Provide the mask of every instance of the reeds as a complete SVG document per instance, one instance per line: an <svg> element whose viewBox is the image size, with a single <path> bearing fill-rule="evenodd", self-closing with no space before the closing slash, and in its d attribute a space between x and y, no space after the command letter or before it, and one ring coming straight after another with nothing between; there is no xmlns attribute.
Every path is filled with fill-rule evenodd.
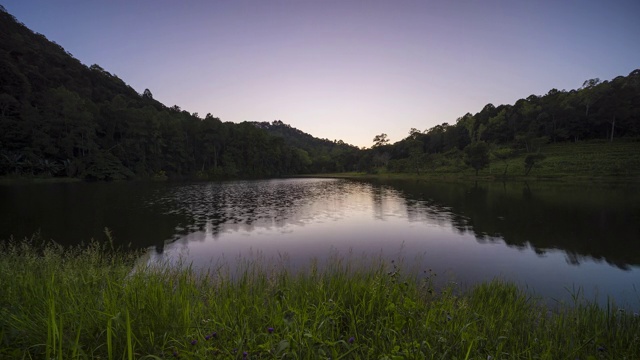
<svg viewBox="0 0 640 360"><path fill-rule="evenodd" d="M429 280L403 271L402 266L379 259L357 260L335 257L323 264L313 263L306 270L293 273L276 262L245 260L232 272L224 265L204 273L185 264L134 265L139 254L115 251L99 244L67 249L55 245L37 246L27 242L5 242L0 247L0 358L5 359L211 359L499 359L640 359L640 318L635 314L597 306L577 299L575 304L550 308L511 284L497 281L480 285L459 294L454 288L435 289Z"/></svg>

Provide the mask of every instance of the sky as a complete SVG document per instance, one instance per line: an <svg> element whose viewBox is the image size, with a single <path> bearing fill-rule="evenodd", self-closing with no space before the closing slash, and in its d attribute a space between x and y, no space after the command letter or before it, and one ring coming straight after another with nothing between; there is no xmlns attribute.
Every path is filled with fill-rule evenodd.
<svg viewBox="0 0 640 360"><path fill-rule="evenodd" d="M475 114L487 104L511 104L530 95L543 95L553 88L569 90L579 88L586 79L608 80L640 68L640 0L483 0L361 1L341 0L181 0L0 0L0 4L28 27L62 46L85 65L97 64L123 80L141 94L147 87L156 99L168 106L176 106L204 117L208 112L224 121L281 121L317 137L370 147L375 136L385 132L393 143L406 137L412 127L424 131L441 123L453 124L467 112Z"/></svg>

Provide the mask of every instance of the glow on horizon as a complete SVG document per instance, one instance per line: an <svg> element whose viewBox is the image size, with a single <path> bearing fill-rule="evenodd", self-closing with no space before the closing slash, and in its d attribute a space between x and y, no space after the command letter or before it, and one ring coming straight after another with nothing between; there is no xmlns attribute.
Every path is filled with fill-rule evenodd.
<svg viewBox="0 0 640 360"><path fill-rule="evenodd" d="M550 89L574 89L590 78L611 79L640 67L640 22L635 18L640 11L640 1L562 1L518 2L495 0L481 2L463 1L244 1L222 2L194 1L187 4L170 1L63 1L29 0L10 2L0 0L2 5L21 22L59 44L86 65L98 64L140 92L149 87L156 99L168 106L177 105L190 112L209 113L228 122L280 120L317 137L340 140L359 146L371 146L373 137L384 132L395 142L407 136L411 127L424 130L445 122L452 123L467 112L476 113L488 103L511 104L532 94L543 95Z"/></svg>

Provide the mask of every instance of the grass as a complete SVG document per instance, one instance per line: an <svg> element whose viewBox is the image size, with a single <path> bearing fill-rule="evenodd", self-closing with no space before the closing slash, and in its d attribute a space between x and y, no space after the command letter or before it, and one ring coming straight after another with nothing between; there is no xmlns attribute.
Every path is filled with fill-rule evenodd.
<svg viewBox="0 0 640 360"><path fill-rule="evenodd" d="M492 156L490 164L475 176L475 170L464 164L461 152L452 151L442 154L434 154L421 166L421 174L417 175L414 170L403 172L392 172L380 167L375 174L358 173L357 172L312 175L316 177L369 178L415 179L433 178L449 180L468 179L505 179L511 179L534 180L539 179L591 181L599 179L636 182L640 180L640 139L635 138L617 139L613 142L602 140L593 140L574 143L567 143L549 144L543 147L540 152L546 157L534 166L526 177L524 160L527 155L524 151L518 152L504 162Z"/></svg>
<svg viewBox="0 0 640 360"><path fill-rule="evenodd" d="M636 179L640 179L640 141L636 139L619 140L613 142L593 140L575 143L566 143L550 144L542 148L541 153L547 157L531 170L530 176L541 178L587 178L610 177ZM507 173L508 176L518 176L524 173L524 153L507 161L509 165ZM504 162L493 160L491 167L492 173L500 173L504 168Z"/></svg>
<svg viewBox="0 0 640 360"><path fill-rule="evenodd" d="M141 263L137 253L111 251L109 247L97 244L69 249L55 245L37 246L30 242L9 241L0 244L0 358L7 359L331 359L640 359L640 317L612 308L602 309L576 297L575 304L550 308L511 284L498 281L482 284L463 292L453 288L434 289L429 278L435 274L412 274L404 271L401 264L374 260L355 261L337 257L323 264L313 263L304 271L292 273L276 263L245 261L233 275L223 265L204 273L186 265L149 265Z"/></svg>

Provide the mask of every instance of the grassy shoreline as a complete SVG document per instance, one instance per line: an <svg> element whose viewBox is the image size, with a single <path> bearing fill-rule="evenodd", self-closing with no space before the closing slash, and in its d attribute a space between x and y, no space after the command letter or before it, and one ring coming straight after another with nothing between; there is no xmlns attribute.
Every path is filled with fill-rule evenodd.
<svg viewBox="0 0 640 360"><path fill-rule="evenodd" d="M346 172L344 173L326 173L303 175L297 175L294 177L303 178L326 178L341 179L364 180L399 181L429 181L459 183L488 182L527 183L539 182L552 183L581 184L605 184L636 185L640 184L640 177L602 176L541 176L537 177L529 176L511 176L505 177L501 176L483 175L476 176L472 174L460 173L423 173L419 175L410 173L397 173L383 172L375 173L353 172Z"/></svg>
<svg viewBox="0 0 640 360"><path fill-rule="evenodd" d="M383 167L376 169L377 173L333 173L308 175L314 177L353 178L358 179L436 180L447 181L544 181L640 183L640 141L635 138L611 143L604 141L594 140L576 143L562 143L546 145L540 152L546 157L537 163L528 175L524 176L525 170L524 160L527 153L515 153L507 159L503 160L492 157L488 166L480 170L476 176L475 171L466 165L456 154L434 154L432 159L423 165L419 175L415 172L390 172Z"/></svg>
<svg viewBox="0 0 640 360"><path fill-rule="evenodd" d="M326 264L310 264L306 271L294 275L276 264L253 262L244 264L237 277L232 277L224 267L202 274L187 265L179 266L135 264L139 254L114 252L96 243L84 248L64 249L53 244L42 248L23 242L8 242L0 245L0 283L4 284L0 298L0 358L7 359L175 359L235 358L240 359L404 359L409 358L432 359L640 359L640 317L611 308L603 309L577 298L574 305L550 308L508 283L494 282L479 285L461 294L452 288L434 289L431 282L404 272L400 265L381 261L357 263L336 257Z"/></svg>

